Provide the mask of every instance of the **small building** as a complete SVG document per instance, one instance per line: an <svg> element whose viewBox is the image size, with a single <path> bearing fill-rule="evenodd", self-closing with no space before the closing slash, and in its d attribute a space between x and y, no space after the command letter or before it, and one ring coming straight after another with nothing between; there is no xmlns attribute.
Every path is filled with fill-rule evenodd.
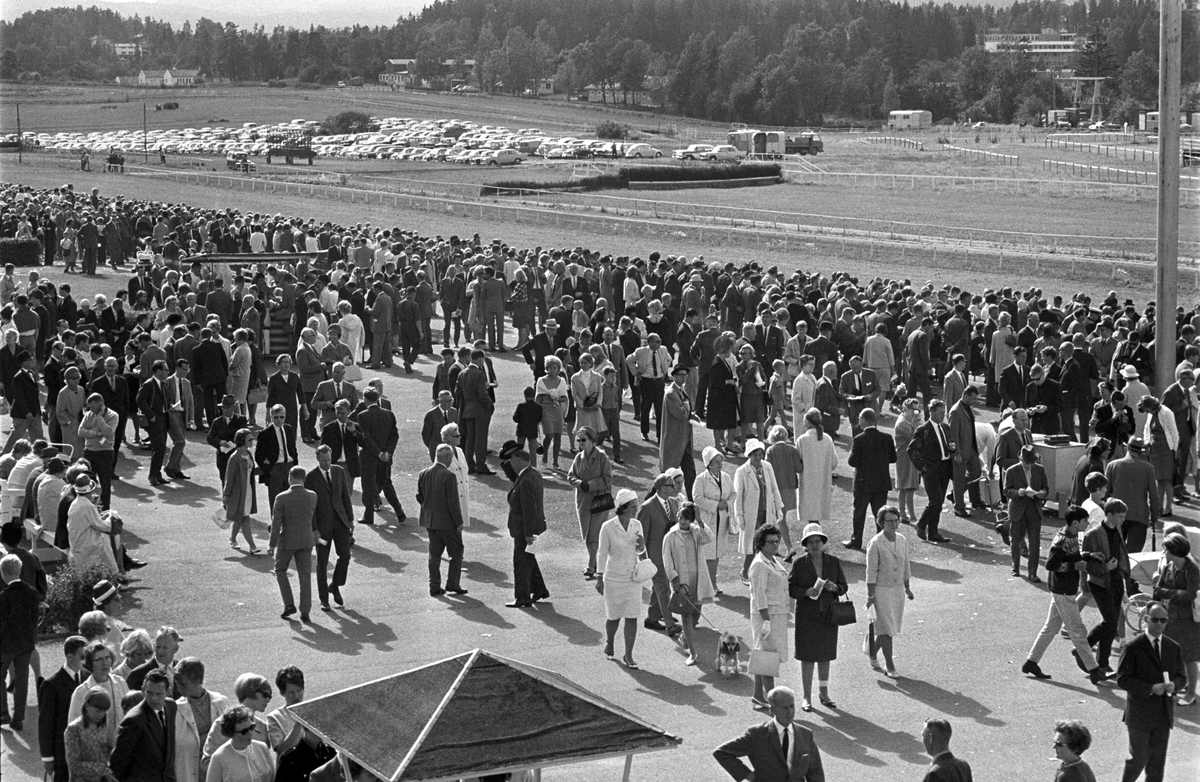
<svg viewBox="0 0 1200 782"><path fill-rule="evenodd" d="M416 60L412 59L397 58L385 60L385 71L378 75L378 80L381 85L393 87L409 87L413 78L413 70Z"/></svg>
<svg viewBox="0 0 1200 782"><path fill-rule="evenodd" d="M1031 58L1035 71L1044 72L1059 70L1072 70L1078 53L1082 48L1087 36L1065 30L1056 30L1052 28L1044 28L1038 33L1024 33L1002 32L997 29L991 29L977 38L987 52L1023 51Z"/></svg>
<svg viewBox="0 0 1200 782"><path fill-rule="evenodd" d="M628 105L640 106L649 104L649 91L645 89L627 90L619 83L612 86L589 84L584 89L584 98L589 102Z"/></svg>
<svg viewBox="0 0 1200 782"><path fill-rule="evenodd" d="M153 71L141 70L138 75L137 79L139 86L156 87L163 87L166 71Z"/></svg>
<svg viewBox="0 0 1200 782"><path fill-rule="evenodd" d="M192 86L197 82L199 75L199 71L190 69L173 69L164 71L163 82L163 86L169 87Z"/></svg>
<svg viewBox="0 0 1200 782"><path fill-rule="evenodd" d="M379 84L396 88L448 89L449 87L470 82L474 76L476 61L472 59L457 60L448 58L436 64L436 73L429 77L418 80L416 72L416 60L411 58L396 58L386 60L384 72L377 74Z"/></svg>
<svg viewBox="0 0 1200 782"><path fill-rule="evenodd" d="M889 112L888 125L888 130L918 130L932 127L932 115L930 111L922 110L898 110Z"/></svg>
<svg viewBox="0 0 1200 782"><path fill-rule="evenodd" d="M114 43L113 50L116 57L124 59L140 57L143 53L142 44L134 43Z"/></svg>

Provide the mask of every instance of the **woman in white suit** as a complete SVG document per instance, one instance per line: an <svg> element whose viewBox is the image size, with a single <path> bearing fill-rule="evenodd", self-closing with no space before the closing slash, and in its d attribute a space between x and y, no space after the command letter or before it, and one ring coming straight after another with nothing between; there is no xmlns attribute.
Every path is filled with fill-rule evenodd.
<svg viewBox="0 0 1200 782"><path fill-rule="evenodd" d="M614 517L606 521L600 528L597 558L600 572L596 574L596 589L604 597L606 641L603 654L610 660L615 659L615 636L618 628L624 620L624 664L632 669L637 667L633 659L633 650L636 639L638 621L643 610L642 599L643 583L636 579L635 570L638 560L647 556L646 544L641 523L635 516L639 506L638 494L628 489L620 489L615 496Z"/></svg>
<svg viewBox="0 0 1200 782"><path fill-rule="evenodd" d="M755 554L754 543L756 530L764 524L778 525L783 518L783 504L772 466L764 460L765 446L760 440L749 438L744 449L748 460L736 469L734 476L734 493L732 527L739 535L739 550L743 555L742 582L749 585L749 568Z"/></svg>
<svg viewBox="0 0 1200 782"><path fill-rule="evenodd" d="M831 501L833 482L833 473L839 462L832 438L824 433L822 415L818 409L812 407L805 415L807 430L798 439L797 444L803 464L803 471L800 477L797 516L799 524L827 521L831 518Z"/></svg>
<svg viewBox="0 0 1200 782"><path fill-rule="evenodd" d="M703 449L702 460L706 469L700 472L693 483L692 494L701 522L712 532L712 539L703 546L702 550L716 595L723 594L717 582L717 574L720 557L728 545L724 539L734 531L731 521L732 507L734 496L734 478L723 472L723 455L715 448L710 446Z"/></svg>

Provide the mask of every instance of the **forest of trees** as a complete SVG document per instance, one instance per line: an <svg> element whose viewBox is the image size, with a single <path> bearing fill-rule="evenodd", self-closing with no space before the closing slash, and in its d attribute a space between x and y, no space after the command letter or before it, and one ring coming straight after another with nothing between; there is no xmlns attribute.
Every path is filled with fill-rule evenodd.
<svg viewBox="0 0 1200 782"><path fill-rule="evenodd" d="M1078 73L1107 77L1103 90L1110 117L1120 122L1157 103L1158 4L1147 0L1032 0L1007 7L900 4L883 0L509 0L437 0L419 14L401 18L391 27L244 28L204 18L175 29L166 23L95 8L60 8L27 13L13 22L0 22L0 79L107 81L145 69L198 68L204 76L240 82L292 81L328 84L357 75L373 83L388 58L415 58L417 75L433 74L444 60L477 63L472 76L482 91L522 94L542 78L554 78L556 91L572 93L589 84L605 84L617 94L646 88L667 111L692 117L785 126L876 119L897 108L922 108L941 118L1011 122L1032 121L1052 105L1070 105L1071 93L1040 73L1024 51L986 52L978 38L987 31L1035 33L1047 28L1086 34L1088 43L1075 66ZM1200 15L1195 0L1186 0L1183 35L1185 102L1200 109ZM117 58L108 44L136 41L149 53L133 60Z"/></svg>

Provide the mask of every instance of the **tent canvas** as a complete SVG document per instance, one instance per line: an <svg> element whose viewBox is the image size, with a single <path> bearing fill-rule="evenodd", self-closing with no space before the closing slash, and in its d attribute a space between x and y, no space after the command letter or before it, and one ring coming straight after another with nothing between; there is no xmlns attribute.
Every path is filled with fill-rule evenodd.
<svg viewBox="0 0 1200 782"><path fill-rule="evenodd" d="M307 701L290 708L296 719L379 777L394 782L453 780L483 774L585 761L678 747L682 740L591 693L558 674L478 649L467 653Z"/></svg>

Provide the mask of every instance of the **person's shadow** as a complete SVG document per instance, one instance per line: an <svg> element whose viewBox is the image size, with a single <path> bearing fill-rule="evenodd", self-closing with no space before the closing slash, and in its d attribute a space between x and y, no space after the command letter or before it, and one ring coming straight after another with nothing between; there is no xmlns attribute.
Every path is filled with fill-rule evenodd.
<svg viewBox="0 0 1200 782"><path fill-rule="evenodd" d="M876 682L880 689L893 689L952 717L963 719L971 719L982 725L993 727L1003 727L1008 723L991 716L992 710L960 692L951 692L928 682L904 677L897 679L882 679Z"/></svg>
<svg viewBox="0 0 1200 782"><path fill-rule="evenodd" d="M636 682L640 690L664 702L672 705L692 708L702 714L712 717L724 717L727 713L724 709L717 707L708 693L708 685L702 681L691 684L685 684L674 678L641 669L629 669L619 662L616 662L620 669ZM681 667L683 663L676 663Z"/></svg>
<svg viewBox="0 0 1200 782"><path fill-rule="evenodd" d="M594 646L600 644L604 637L603 633L582 621L564 614L558 613L552 603L539 601L529 613L531 617L538 619L552 629L566 637L569 643L579 646Z"/></svg>
<svg viewBox="0 0 1200 782"><path fill-rule="evenodd" d="M923 744L907 732L893 731L842 710L832 711L819 707L811 714L810 725L819 737L817 743L821 751L836 757L849 759L858 764L877 767L887 765L884 761L868 754L868 750L895 755L905 762L922 765L926 762ZM824 729L814 721L818 717L825 722Z"/></svg>
<svg viewBox="0 0 1200 782"><path fill-rule="evenodd" d="M369 646L384 652L393 651L392 643L397 640L396 634L388 625L370 620L353 609L341 609L331 612L317 612L317 616L332 620L337 624L333 629L317 620L311 623L293 622L288 623L297 634L298 642L315 650L353 656L359 655L364 647Z"/></svg>

